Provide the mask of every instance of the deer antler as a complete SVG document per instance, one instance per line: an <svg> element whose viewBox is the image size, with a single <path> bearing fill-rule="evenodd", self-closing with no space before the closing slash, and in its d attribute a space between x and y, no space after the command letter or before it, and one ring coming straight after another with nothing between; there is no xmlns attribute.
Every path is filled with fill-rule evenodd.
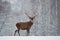
<svg viewBox="0 0 60 40"><path fill-rule="evenodd" d="M24 13L30 18L32 18L26 14L28 13Z"/></svg>

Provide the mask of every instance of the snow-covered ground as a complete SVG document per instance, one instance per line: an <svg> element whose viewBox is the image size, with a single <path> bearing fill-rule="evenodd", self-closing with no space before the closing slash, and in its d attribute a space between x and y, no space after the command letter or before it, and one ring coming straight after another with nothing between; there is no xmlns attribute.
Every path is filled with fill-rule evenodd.
<svg viewBox="0 0 60 40"><path fill-rule="evenodd" d="M16 26L15 26L17 22L21 22L24 21L22 22L29 21L29 18L24 14L27 13L28 13L29 17L30 16L36 15L32 13L36 13L37 15L34 20L34 24L32 26L30 30L30 36L50 36L48 35L53 36L54 34L54 36L58 35L57 30L58 29L57 24L57 15L56 8L57 10L56 4L57 6L56 0L3 0L1 1L0 2L0 6L3 6L1 7L3 8L0 7L0 36L13 36L14 34L15 29L16 31ZM26 36L26 30L20 30L21 37L22 36ZM18 35L17 33L16 35Z"/></svg>

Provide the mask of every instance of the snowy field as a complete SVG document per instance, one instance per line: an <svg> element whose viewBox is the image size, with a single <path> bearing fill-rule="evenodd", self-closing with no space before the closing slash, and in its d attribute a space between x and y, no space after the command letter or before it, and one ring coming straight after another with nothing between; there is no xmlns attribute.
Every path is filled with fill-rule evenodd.
<svg viewBox="0 0 60 40"><path fill-rule="evenodd" d="M14 33L16 29L16 23L19 22L23 22L27 21L25 22L29 21L29 18L24 14L27 13L28 13L29 16L33 16L34 14L32 13L36 13L37 15L34 20L34 24L32 26L30 30L30 36L55 36L59 35L60 31L59 30L60 27L58 27L58 22L60 23L59 21L56 20L58 20L57 16L58 18L57 13L57 1L55 0L0 0L0 36L14 36ZM21 37L22 36L26 36L26 32L27 34L26 30L20 30ZM17 32L16 35L17 36L18 36Z"/></svg>

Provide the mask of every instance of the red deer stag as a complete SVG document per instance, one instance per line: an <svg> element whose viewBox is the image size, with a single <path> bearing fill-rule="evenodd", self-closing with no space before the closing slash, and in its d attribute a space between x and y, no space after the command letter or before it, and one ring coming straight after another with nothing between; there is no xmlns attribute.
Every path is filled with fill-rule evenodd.
<svg viewBox="0 0 60 40"><path fill-rule="evenodd" d="M29 18L31 20L27 22L20 22L16 23L17 30L16 29L14 35L15 37L17 31L19 35L20 36L19 30L21 29L22 30L27 30L27 37L29 35L31 26L33 25L33 19L34 19L36 15L32 17L29 16L25 13Z"/></svg>

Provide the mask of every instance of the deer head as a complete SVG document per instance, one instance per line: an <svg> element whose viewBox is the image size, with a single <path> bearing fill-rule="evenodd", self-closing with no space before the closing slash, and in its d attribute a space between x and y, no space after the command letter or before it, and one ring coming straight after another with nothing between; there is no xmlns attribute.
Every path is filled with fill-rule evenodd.
<svg viewBox="0 0 60 40"><path fill-rule="evenodd" d="M31 17L26 14L28 13L24 13L30 18L28 19L32 20L36 17L35 16Z"/></svg>

